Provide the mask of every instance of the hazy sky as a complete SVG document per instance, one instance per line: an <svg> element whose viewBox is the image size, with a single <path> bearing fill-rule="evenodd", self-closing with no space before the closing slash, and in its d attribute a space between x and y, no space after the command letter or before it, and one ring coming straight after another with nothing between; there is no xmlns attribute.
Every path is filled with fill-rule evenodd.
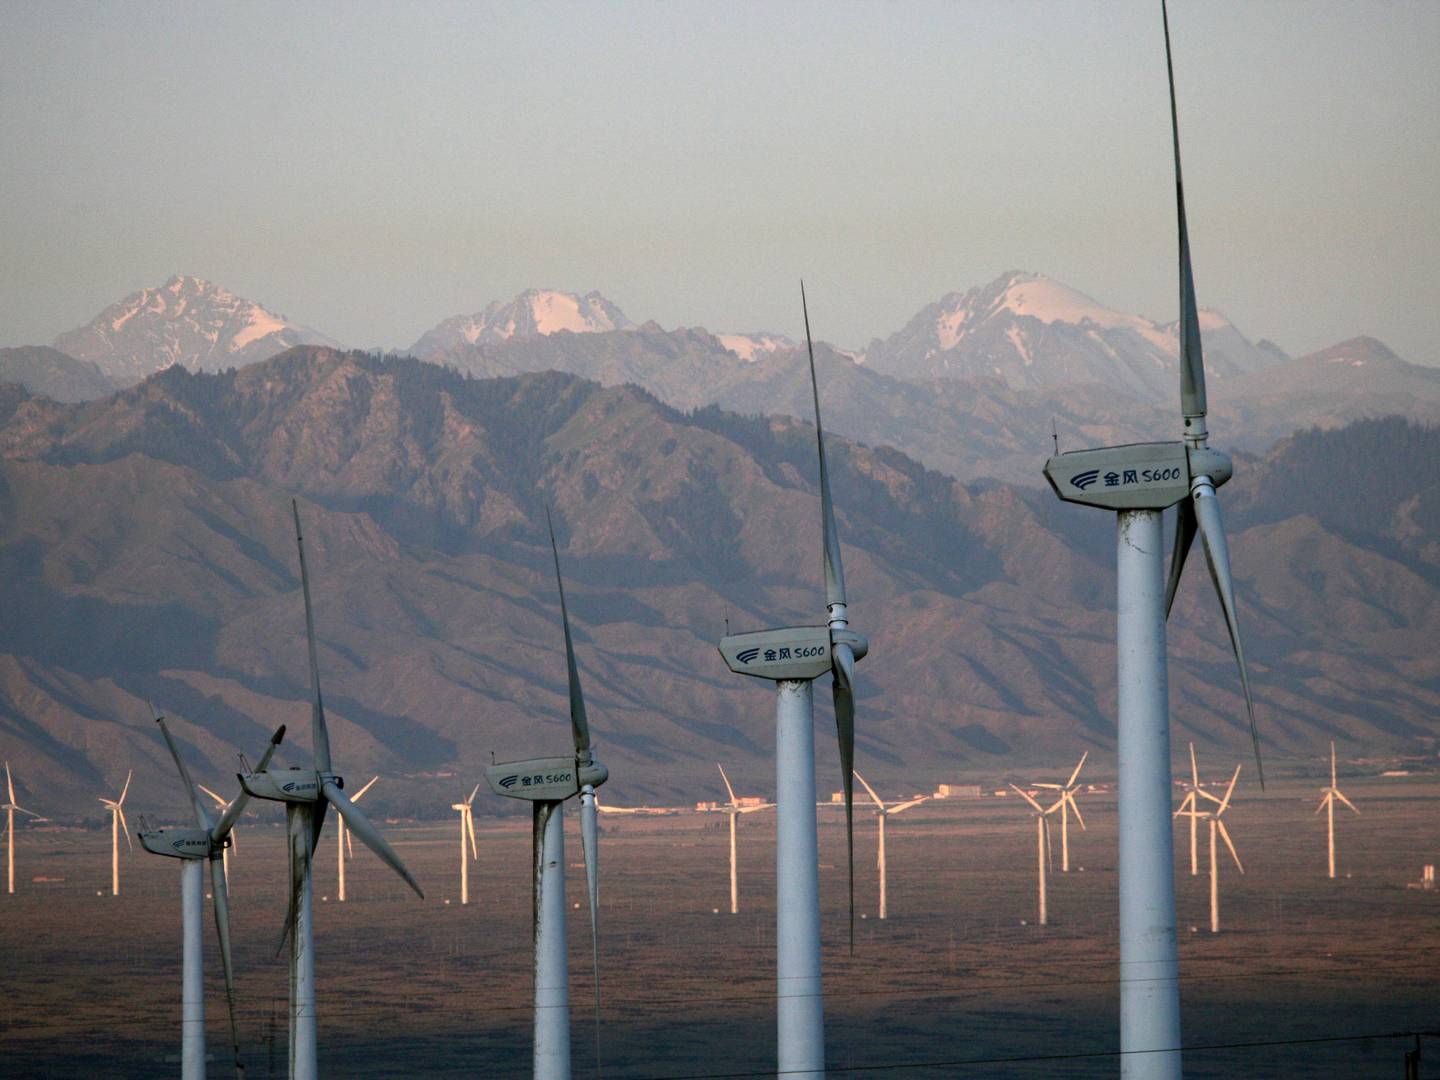
<svg viewBox="0 0 1440 1080"><path fill-rule="evenodd" d="M438 320L535 286L602 291L634 319L726 330L800 330L796 279L809 281L816 335L854 348L898 328L925 303L1017 268L1051 274L1114 307L1168 320L1176 314L1173 196L1159 1L880 3L65 4L0 2L0 344L46 343L128 292L183 272L206 277L355 346L407 346ZM1440 363L1440 227L1434 207L1440 176L1440 3L1176 0L1171 11L1192 238L1201 304L1221 308L1252 338L1269 337L1296 354L1368 332L1416 362Z"/></svg>

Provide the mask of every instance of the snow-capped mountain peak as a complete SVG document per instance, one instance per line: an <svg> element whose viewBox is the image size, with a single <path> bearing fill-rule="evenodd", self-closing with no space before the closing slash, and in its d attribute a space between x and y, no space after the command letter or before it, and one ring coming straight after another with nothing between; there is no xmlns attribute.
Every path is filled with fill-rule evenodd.
<svg viewBox="0 0 1440 1080"><path fill-rule="evenodd" d="M723 347L745 361L753 361L764 356L781 351L787 351L798 347L798 343L786 335L772 332L756 332L754 333L735 333L714 335Z"/></svg>
<svg viewBox="0 0 1440 1080"><path fill-rule="evenodd" d="M590 333L630 329L635 325L617 306L596 291L582 295L550 289L529 289L510 300L493 302L480 312L450 317L424 334L410 351L420 358L436 358L458 347L527 337L546 336L562 332Z"/></svg>
<svg viewBox="0 0 1440 1080"><path fill-rule="evenodd" d="M1018 389L1078 383L1102 383L1144 398L1166 399L1173 395L1178 341L1175 323L1161 324L1138 315L1112 309L1072 287L1040 274L1011 271L985 286L948 294L921 311L898 333L867 348L865 362L876 370L906 378L997 376ZM1206 343L1207 370L1218 378L1254 370L1283 355L1271 346L1251 344L1221 313L1207 308L1200 312L1200 327Z"/></svg>
<svg viewBox="0 0 1440 1080"><path fill-rule="evenodd" d="M300 344L336 344L329 339L203 278L178 274L159 287L142 289L109 306L87 325L56 337L54 347L71 356L96 363L106 374L123 385L175 364L202 370L216 370L253 363Z"/></svg>

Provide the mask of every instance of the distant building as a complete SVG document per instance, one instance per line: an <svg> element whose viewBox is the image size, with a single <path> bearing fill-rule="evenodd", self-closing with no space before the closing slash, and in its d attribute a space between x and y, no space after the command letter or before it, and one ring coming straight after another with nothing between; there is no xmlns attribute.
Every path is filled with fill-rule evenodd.
<svg viewBox="0 0 1440 1080"><path fill-rule="evenodd" d="M955 798L977 798L982 795L980 784L947 784L943 783L938 785L932 797L936 799Z"/></svg>

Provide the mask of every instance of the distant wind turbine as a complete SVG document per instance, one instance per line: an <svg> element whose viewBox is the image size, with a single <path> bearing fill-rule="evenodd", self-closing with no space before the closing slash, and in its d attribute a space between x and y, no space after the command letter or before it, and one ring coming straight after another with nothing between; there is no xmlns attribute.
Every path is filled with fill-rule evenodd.
<svg viewBox="0 0 1440 1080"><path fill-rule="evenodd" d="M101 797L97 800L102 802L111 816L112 822L112 896L119 896L119 858L118 839L123 830L127 842L127 847L133 851L133 843L130 838L128 827L123 810L123 806L133 774L132 770L127 773L127 779L118 799L112 800Z"/></svg>
<svg viewBox="0 0 1440 1080"><path fill-rule="evenodd" d="M290 1080L316 1080L318 1050L313 925L313 862L327 809L333 805L348 827L423 899L423 892L388 842L343 790L343 778L333 771L329 740L320 685L314 619L297 502L292 501L305 610L307 646L312 699L311 720L312 763L309 769L268 770L258 769L240 776L241 785L252 797L285 803L291 889L285 936L290 946Z"/></svg>
<svg viewBox="0 0 1440 1080"><path fill-rule="evenodd" d="M598 836L595 790L608 779L608 769L594 757L563 587L556 543L547 508L547 518L560 600L566 653L573 753L563 756L499 763L486 768L486 779L495 794L532 802L532 850L534 973L534 1010L533 1075L536 1080L570 1080L571 1058L564 879L565 863L562 807L569 798L579 796L582 841L591 919L591 940L595 979L597 1059L599 1051L598 888Z"/></svg>
<svg viewBox="0 0 1440 1080"><path fill-rule="evenodd" d="M773 808L774 804L768 803L742 806L739 801L721 764L716 763L729 796L729 804L721 808L727 815L729 820L730 888L730 914L738 914L737 821L739 815L766 809Z"/></svg>
<svg viewBox="0 0 1440 1080"><path fill-rule="evenodd" d="M1038 925L1048 926L1047 888L1047 867L1050 859L1049 850L1049 830L1048 815L1050 811L1059 808L1060 801L1047 810L1025 790L1011 782L1010 787L1018 794L1035 810L1037 836Z"/></svg>
<svg viewBox="0 0 1440 1080"><path fill-rule="evenodd" d="M14 894L14 860L15 850L14 827L14 813L18 811L37 819L41 816L17 804L9 762L5 761L8 800L4 807L7 820L7 894Z"/></svg>
<svg viewBox="0 0 1440 1080"><path fill-rule="evenodd" d="M222 848L222 866L227 890L229 885L229 868L232 849L238 853L238 828L232 827L229 838L230 842ZM197 788L214 802L222 811L228 804L228 800L206 786L197 784Z"/></svg>
<svg viewBox="0 0 1440 1080"><path fill-rule="evenodd" d="M857 771L855 775L876 805L877 835L877 863L879 878L879 892L878 919L887 919L887 894L886 821L888 817L898 814L927 800L930 796L922 796L903 802L886 805L874 790Z"/></svg>
<svg viewBox="0 0 1440 1080"><path fill-rule="evenodd" d="M823 994L821 976L818 843L815 798L813 681L830 672L845 804L851 950L854 942L853 780L854 739L854 665L868 653L868 641L849 628L847 598L824 445L813 350L802 283L802 309L805 319L816 423L822 527L822 549L828 625L772 629L723 637L718 648L731 671L776 682L777 866L777 1062L779 1071L793 1080L821 1080L825 1074Z"/></svg>
<svg viewBox="0 0 1440 1080"><path fill-rule="evenodd" d="M345 864L347 856L353 859L353 843L349 831L342 818L337 824L337 902L346 902L346 873ZM377 774L351 798L352 803L360 800L364 795L379 779Z"/></svg>
<svg viewBox="0 0 1440 1080"><path fill-rule="evenodd" d="M1333 880L1336 876L1335 835L1334 824L1334 808L1337 800L1359 815L1359 811L1338 788L1335 743L1331 740L1331 782L1329 787L1323 789L1323 797L1315 813L1325 810L1327 815L1328 861L1328 877Z"/></svg>
<svg viewBox="0 0 1440 1080"><path fill-rule="evenodd" d="M1259 741L1238 623L1228 547L1216 490L1233 475L1233 461L1209 445L1205 375L1181 173L1177 113L1166 7L1162 1L1175 175L1179 265L1179 345L1181 438L1175 442L1145 443L1059 453L1047 460L1044 473L1059 499L1116 512L1119 807L1120 1053L1127 1080L1178 1080L1182 1073L1179 976L1175 921L1171 779L1165 623L1189 548L1199 533L1237 663L1258 767ZM1164 580L1162 514L1172 505L1179 509L1168 586Z"/></svg>
<svg viewBox="0 0 1440 1080"><path fill-rule="evenodd" d="M1219 866L1217 854L1217 831L1242 875L1245 871L1222 817L1229 805L1241 768L1238 764L1222 799L1200 789L1199 796L1215 804L1215 809L1199 814L1208 821L1209 833L1210 903L1210 933L1219 933Z"/></svg>
<svg viewBox="0 0 1440 1080"><path fill-rule="evenodd" d="M1050 783L1036 783L1031 785L1038 789L1053 790L1059 793L1058 806L1061 816L1062 852L1062 872L1069 872L1068 827L1068 815L1073 811L1083 831L1086 827L1074 795L1079 790L1076 782L1089 752L1085 751L1069 778L1064 784ZM1052 812L1056 807L1051 807L1046 813Z"/></svg>
<svg viewBox="0 0 1440 1080"><path fill-rule="evenodd" d="M212 819L198 795L162 715L154 716L174 760L194 816L195 828L151 829L143 826L138 835L143 847L153 854L181 859L182 955L182 1080L204 1080L206 1072L202 931L201 927L204 896L202 863L210 863L213 906L223 971L237 1080L242 1080L229 917L228 890L220 854L228 845L231 831L249 797L242 791L223 811L218 821ZM260 769L265 768L286 731L282 724L262 755Z"/></svg>
<svg viewBox="0 0 1440 1080"><path fill-rule="evenodd" d="M1189 817L1191 877L1198 875L1197 844L1197 821L1205 815L1199 809L1198 802L1203 786L1199 778L1193 741L1189 745L1189 754L1192 767L1191 781L1187 787L1187 792L1180 806L1174 813L1174 817Z"/></svg>
<svg viewBox="0 0 1440 1080"><path fill-rule="evenodd" d="M461 802L451 805L451 809L460 812L460 880L461 886L460 901L461 905L468 905L468 862L472 859L478 859L478 849L473 822L473 802L478 792L478 783L468 797Z"/></svg>

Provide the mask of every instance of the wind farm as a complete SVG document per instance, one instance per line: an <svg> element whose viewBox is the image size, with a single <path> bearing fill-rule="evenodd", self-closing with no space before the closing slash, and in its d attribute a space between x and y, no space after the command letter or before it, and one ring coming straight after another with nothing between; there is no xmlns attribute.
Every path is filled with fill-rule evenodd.
<svg viewBox="0 0 1440 1080"><path fill-rule="evenodd" d="M1440 7L1336 5L1300 21L1269 7L1188 2L833 6L818 20L786 7L568 6L560 20L511 6L356 10L340 28L314 10L162 12L121 0L109 8L28 7L7 21L0 121L12 137L0 217L14 269L0 295L0 759L5 763L7 885L0 922L0 1073L25 1077L711 1079L769 1077L1206 1078L1437 1076L1440 819L1440 391L1432 201Z"/></svg>

